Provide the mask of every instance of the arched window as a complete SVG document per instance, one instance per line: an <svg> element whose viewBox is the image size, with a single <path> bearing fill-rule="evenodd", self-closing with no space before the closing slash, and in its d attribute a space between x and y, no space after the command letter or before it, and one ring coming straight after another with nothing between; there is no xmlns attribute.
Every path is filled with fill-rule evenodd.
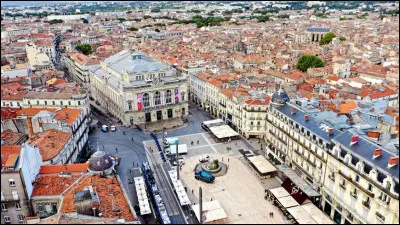
<svg viewBox="0 0 400 225"><path fill-rule="evenodd" d="M156 92L154 96L154 105L161 105L161 96L160 92Z"/></svg>
<svg viewBox="0 0 400 225"><path fill-rule="evenodd" d="M165 95L166 101L167 104L172 103L172 92L169 90L167 90Z"/></svg>
<svg viewBox="0 0 400 225"><path fill-rule="evenodd" d="M150 94L146 93L143 95L143 106L145 107L149 107L150 106L149 95Z"/></svg>

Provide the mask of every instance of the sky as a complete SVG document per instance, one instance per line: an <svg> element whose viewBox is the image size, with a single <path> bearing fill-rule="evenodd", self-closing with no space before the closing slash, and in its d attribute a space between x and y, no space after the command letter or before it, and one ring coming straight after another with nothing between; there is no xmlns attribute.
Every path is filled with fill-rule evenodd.
<svg viewBox="0 0 400 225"><path fill-rule="evenodd" d="M60 3L65 3L69 1L1 1L1 6L29 6L27 5L34 6L46 4L52 5Z"/></svg>

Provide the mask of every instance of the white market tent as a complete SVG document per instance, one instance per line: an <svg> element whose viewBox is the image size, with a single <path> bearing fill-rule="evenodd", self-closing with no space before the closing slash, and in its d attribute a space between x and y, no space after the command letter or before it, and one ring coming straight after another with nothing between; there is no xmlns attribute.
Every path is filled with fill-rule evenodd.
<svg viewBox="0 0 400 225"><path fill-rule="evenodd" d="M186 154L188 152L187 145L185 144L179 144L178 147L179 149L178 150L179 154ZM169 149L170 149L170 153L172 154L176 154L177 149L176 146L177 145L171 145Z"/></svg>
<svg viewBox="0 0 400 225"><path fill-rule="evenodd" d="M203 223L207 223L224 219L228 217L224 210L217 199L213 201L209 202L204 202L203 205L203 210L205 218L205 220L203 220ZM200 216L199 207L200 207L197 203L196 205L192 205L192 208L194 211L198 220L199 222L200 220Z"/></svg>
<svg viewBox="0 0 400 225"><path fill-rule="evenodd" d="M277 170L264 156L260 155L256 156L246 158L251 162L251 163L253 166L260 174L265 175L272 172L276 172Z"/></svg>
<svg viewBox="0 0 400 225"><path fill-rule="evenodd" d="M280 198L288 196L290 196L290 193L286 191L286 189L282 187L277 187L279 188L269 189L269 190L276 198Z"/></svg>
<svg viewBox="0 0 400 225"><path fill-rule="evenodd" d="M188 197L185 189L181 181L176 179L177 175L177 174L176 170L169 170L168 173L170 177L176 193L179 199L181 206L186 205L190 205L191 203Z"/></svg>
<svg viewBox="0 0 400 225"><path fill-rule="evenodd" d="M150 214L151 212L151 211L148 199L143 177L134 177L134 181L137 195L139 203L140 213L142 215Z"/></svg>
<svg viewBox="0 0 400 225"><path fill-rule="evenodd" d="M215 120L204 121L203 124L209 126L211 124L219 123L223 123L225 122L221 119L213 119Z"/></svg>
<svg viewBox="0 0 400 225"><path fill-rule="evenodd" d="M221 126L210 127L210 131L219 139L233 137L238 136L240 135L229 126L227 125L223 125Z"/></svg>
<svg viewBox="0 0 400 225"><path fill-rule="evenodd" d="M300 205L299 204L292 196L285 196L287 197L278 198L277 200L281 203L283 207L288 208L296 206Z"/></svg>
<svg viewBox="0 0 400 225"><path fill-rule="evenodd" d="M326 214L313 204L312 203L308 203L300 206L311 216L311 218L314 220L319 224L335 224Z"/></svg>

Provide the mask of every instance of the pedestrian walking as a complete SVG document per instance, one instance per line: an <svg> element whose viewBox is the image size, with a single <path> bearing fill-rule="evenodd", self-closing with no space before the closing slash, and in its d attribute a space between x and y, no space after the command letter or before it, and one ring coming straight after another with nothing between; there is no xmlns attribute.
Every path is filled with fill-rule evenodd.
<svg viewBox="0 0 400 225"><path fill-rule="evenodd" d="M191 141L191 145L193 145L193 141Z"/></svg>
<svg viewBox="0 0 400 225"><path fill-rule="evenodd" d="M133 136L131 140L134 141Z"/></svg>
<svg viewBox="0 0 400 225"><path fill-rule="evenodd" d="M197 140L197 144L199 144L199 140Z"/></svg>
<svg viewBox="0 0 400 225"><path fill-rule="evenodd" d="M116 149L116 153L118 153L118 149L116 147L115 151Z"/></svg>
<svg viewBox="0 0 400 225"><path fill-rule="evenodd" d="M273 212L271 212L271 215L273 219Z"/></svg>

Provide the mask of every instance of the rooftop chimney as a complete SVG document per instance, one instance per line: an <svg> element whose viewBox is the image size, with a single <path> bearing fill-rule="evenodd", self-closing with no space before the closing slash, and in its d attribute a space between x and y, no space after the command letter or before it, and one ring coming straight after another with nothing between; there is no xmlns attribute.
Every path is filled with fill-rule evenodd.
<svg viewBox="0 0 400 225"><path fill-rule="evenodd" d="M379 140L380 136L380 132L378 131L368 131L368 134L367 134L369 138L376 140Z"/></svg>
<svg viewBox="0 0 400 225"><path fill-rule="evenodd" d="M29 117L27 123L28 121L29 136L30 137L31 137L35 134L34 133L32 122L32 118Z"/></svg>
<svg viewBox="0 0 400 225"><path fill-rule="evenodd" d="M389 158L388 167L391 168L397 165L398 165L399 160L398 156L393 156L395 157L391 157Z"/></svg>
<svg viewBox="0 0 400 225"><path fill-rule="evenodd" d="M307 121L309 120L309 116L308 115L304 115L304 120Z"/></svg>
<svg viewBox="0 0 400 225"><path fill-rule="evenodd" d="M358 143L359 139L359 136L355 135L354 134L351 138L351 141L350 146L354 145L354 144Z"/></svg>
<svg viewBox="0 0 400 225"><path fill-rule="evenodd" d="M334 129L332 128L328 128L328 131L329 135L333 135L334 133Z"/></svg>
<svg viewBox="0 0 400 225"><path fill-rule="evenodd" d="M291 109L291 113L292 115L296 113L296 109L292 107Z"/></svg>
<svg viewBox="0 0 400 225"><path fill-rule="evenodd" d="M374 159L382 155L382 149L375 149L373 152L373 159Z"/></svg>

